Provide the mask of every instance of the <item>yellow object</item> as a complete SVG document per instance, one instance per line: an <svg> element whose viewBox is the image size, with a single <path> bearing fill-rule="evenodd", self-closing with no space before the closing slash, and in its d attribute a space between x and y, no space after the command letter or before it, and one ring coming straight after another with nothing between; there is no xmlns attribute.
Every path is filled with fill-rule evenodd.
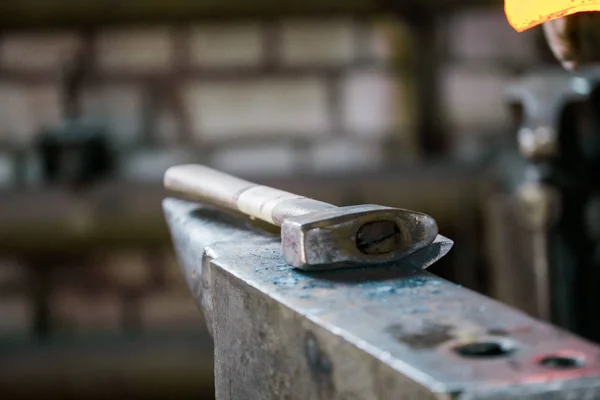
<svg viewBox="0 0 600 400"><path fill-rule="evenodd" d="M549 21L580 12L600 11L600 0L505 0L505 12L509 23L519 33Z"/></svg>

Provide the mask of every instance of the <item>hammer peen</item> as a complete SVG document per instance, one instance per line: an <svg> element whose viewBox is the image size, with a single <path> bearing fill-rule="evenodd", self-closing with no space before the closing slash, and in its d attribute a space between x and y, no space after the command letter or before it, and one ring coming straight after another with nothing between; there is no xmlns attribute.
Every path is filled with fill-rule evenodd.
<svg viewBox="0 0 600 400"><path fill-rule="evenodd" d="M166 189L192 197L211 205L239 212L281 227L282 252L287 264L305 270L323 270L346 267L356 267L398 260L431 244L439 233L435 219L425 214L408 210L374 205L340 207L305 197L243 180L201 165L181 165L169 168L165 174L164 181Z"/></svg>

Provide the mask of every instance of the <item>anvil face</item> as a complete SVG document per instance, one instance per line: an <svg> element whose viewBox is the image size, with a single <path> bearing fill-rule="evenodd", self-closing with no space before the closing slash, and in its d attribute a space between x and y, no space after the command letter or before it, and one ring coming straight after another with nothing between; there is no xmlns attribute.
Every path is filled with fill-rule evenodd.
<svg viewBox="0 0 600 400"><path fill-rule="evenodd" d="M600 399L600 349L595 345L488 298L428 273L424 269L445 255L453 242L439 235L431 245L387 266L312 273L285 267L278 236L264 234L246 223L208 206L166 198L163 206L183 274L190 290L202 310L214 341L216 399L270 400L341 399L441 399L484 400Z"/></svg>

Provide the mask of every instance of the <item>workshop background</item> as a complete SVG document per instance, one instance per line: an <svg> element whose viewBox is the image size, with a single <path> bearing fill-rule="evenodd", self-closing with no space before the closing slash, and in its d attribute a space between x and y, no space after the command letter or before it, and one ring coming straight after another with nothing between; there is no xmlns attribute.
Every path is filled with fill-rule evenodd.
<svg viewBox="0 0 600 400"><path fill-rule="evenodd" d="M507 83L529 69L553 61L537 29L518 35L507 24L500 2L437 2L445 7L434 10L416 2L305 2L286 6L264 2L216 2L4 1L0 8L0 398L212 398L212 354L210 338L180 274L160 207L162 174L170 164L198 162L260 182L341 205L371 202L428 212L438 220L441 233L455 240L455 249L432 270L469 288L494 295L495 282L489 239L496 231L487 223L489 171L500 156L516 154L514 122L504 96ZM63 74L67 62L80 53L86 54L86 77L82 82L79 120L104 129L110 140L110 154L116 165L109 175L73 186L48 180L36 146L50 128L64 129Z"/></svg>

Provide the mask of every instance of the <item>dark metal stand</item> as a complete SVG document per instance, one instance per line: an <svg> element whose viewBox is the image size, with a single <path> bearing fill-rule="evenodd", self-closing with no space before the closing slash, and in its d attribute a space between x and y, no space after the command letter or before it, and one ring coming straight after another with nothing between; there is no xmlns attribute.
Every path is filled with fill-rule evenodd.
<svg viewBox="0 0 600 400"><path fill-rule="evenodd" d="M551 71L530 75L509 90L511 101L521 106L522 119L517 135L520 153L527 161L522 183L516 190L516 204L521 225L532 233L534 289L537 306L537 315L593 340L600 341L600 323L596 309L600 301L600 132L600 93L598 86L600 70L589 70L572 74L561 71Z"/></svg>

